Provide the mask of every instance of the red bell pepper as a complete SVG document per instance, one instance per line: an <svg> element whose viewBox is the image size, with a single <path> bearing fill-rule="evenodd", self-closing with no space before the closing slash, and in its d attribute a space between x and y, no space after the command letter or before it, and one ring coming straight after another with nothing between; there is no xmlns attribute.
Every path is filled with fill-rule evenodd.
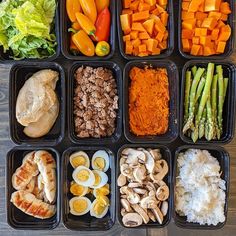
<svg viewBox="0 0 236 236"><path fill-rule="evenodd" d="M109 9L106 7L105 9L100 12L97 19L95 23L96 31L95 33L96 41L104 41L108 42L110 34L110 31L111 17Z"/></svg>

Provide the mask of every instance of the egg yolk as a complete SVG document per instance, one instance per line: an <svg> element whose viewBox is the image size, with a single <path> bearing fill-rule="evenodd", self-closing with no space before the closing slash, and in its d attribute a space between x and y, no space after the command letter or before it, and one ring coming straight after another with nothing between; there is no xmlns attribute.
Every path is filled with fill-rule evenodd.
<svg viewBox="0 0 236 236"><path fill-rule="evenodd" d="M101 178L100 175L95 172L93 172L95 177L95 181L94 186L100 185L98 184L101 182Z"/></svg>
<svg viewBox="0 0 236 236"><path fill-rule="evenodd" d="M106 196L100 195L97 197L97 200L101 206L105 207L109 205L109 200Z"/></svg>
<svg viewBox="0 0 236 236"><path fill-rule="evenodd" d="M86 164L86 160L84 156L77 156L72 159L72 164L74 167L83 166Z"/></svg>
<svg viewBox="0 0 236 236"><path fill-rule="evenodd" d="M76 212L81 213L82 213L87 209L88 205L86 200L81 199L79 200L75 200L73 203L73 208Z"/></svg>
<svg viewBox="0 0 236 236"><path fill-rule="evenodd" d="M84 182L88 180L90 176L90 175L89 171L85 170L83 170L79 171L79 173L77 175L78 180L82 182Z"/></svg>
<svg viewBox="0 0 236 236"><path fill-rule="evenodd" d="M104 158L100 157L96 157L98 158L95 158L94 163L95 167L99 170L104 170L105 166L105 162Z"/></svg>
<svg viewBox="0 0 236 236"><path fill-rule="evenodd" d="M80 196L82 195L84 191L84 187L80 185L76 184L72 184L70 188L70 191L73 195Z"/></svg>
<svg viewBox="0 0 236 236"><path fill-rule="evenodd" d="M96 194L99 195L108 195L110 193L109 188L109 184L106 184L106 185L98 189L96 189Z"/></svg>
<svg viewBox="0 0 236 236"><path fill-rule="evenodd" d="M94 205L94 211L97 215L101 215L104 211L105 210L105 206L104 206L98 202Z"/></svg>

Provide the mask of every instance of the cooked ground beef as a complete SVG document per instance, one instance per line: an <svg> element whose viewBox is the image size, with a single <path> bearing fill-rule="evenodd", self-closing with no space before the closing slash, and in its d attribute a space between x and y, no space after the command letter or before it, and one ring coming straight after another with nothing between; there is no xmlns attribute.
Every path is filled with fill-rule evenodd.
<svg viewBox="0 0 236 236"><path fill-rule="evenodd" d="M94 68L81 66L83 67L78 68L75 74L76 85L74 92L74 113L75 131L78 137L82 138L93 137L98 138L107 136L111 136L115 130L115 123L117 114L118 104L118 100L116 82L114 78L111 70L102 67Z"/></svg>

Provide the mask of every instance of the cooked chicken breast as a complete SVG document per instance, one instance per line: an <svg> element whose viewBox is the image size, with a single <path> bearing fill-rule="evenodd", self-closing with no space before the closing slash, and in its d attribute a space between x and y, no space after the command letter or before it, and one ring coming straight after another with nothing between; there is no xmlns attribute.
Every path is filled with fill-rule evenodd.
<svg viewBox="0 0 236 236"><path fill-rule="evenodd" d="M37 178L35 175L33 178L32 176L32 178L29 183L30 184L27 184L24 190L25 191L31 193L32 193L34 189L36 184Z"/></svg>
<svg viewBox="0 0 236 236"><path fill-rule="evenodd" d="M39 171L38 170L37 164L34 161L34 157L35 153L34 151L29 153L24 157L21 167L20 165L19 169L18 167L12 177L12 183L13 187L17 190L24 190L26 187L30 182L33 177L38 175Z"/></svg>
<svg viewBox="0 0 236 236"><path fill-rule="evenodd" d="M11 202L18 208L25 213L32 216L37 218L44 219L50 218L55 214L56 210L56 209L55 205L51 205L46 203L41 200L37 199L34 195L25 191L20 190L13 193L12 192L11 198Z"/></svg>
<svg viewBox="0 0 236 236"><path fill-rule="evenodd" d="M35 153L35 157L34 159L37 164L39 171L42 176L44 186L44 190L46 197L50 203L54 202L56 193L56 173L55 169L56 167L56 163L53 157L49 152L45 151L38 151Z"/></svg>

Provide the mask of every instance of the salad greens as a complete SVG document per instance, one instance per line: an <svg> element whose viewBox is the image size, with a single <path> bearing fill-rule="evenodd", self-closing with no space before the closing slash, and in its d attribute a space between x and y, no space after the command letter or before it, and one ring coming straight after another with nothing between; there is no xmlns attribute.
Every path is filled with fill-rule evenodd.
<svg viewBox="0 0 236 236"><path fill-rule="evenodd" d="M53 27L56 7L56 0L3 0L0 4L0 46L2 46L5 53L10 50L13 58L17 60L27 58L42 58L49 57L56 53L55 49L56 47L56 38L55 33L50 32Z"/></svg>

